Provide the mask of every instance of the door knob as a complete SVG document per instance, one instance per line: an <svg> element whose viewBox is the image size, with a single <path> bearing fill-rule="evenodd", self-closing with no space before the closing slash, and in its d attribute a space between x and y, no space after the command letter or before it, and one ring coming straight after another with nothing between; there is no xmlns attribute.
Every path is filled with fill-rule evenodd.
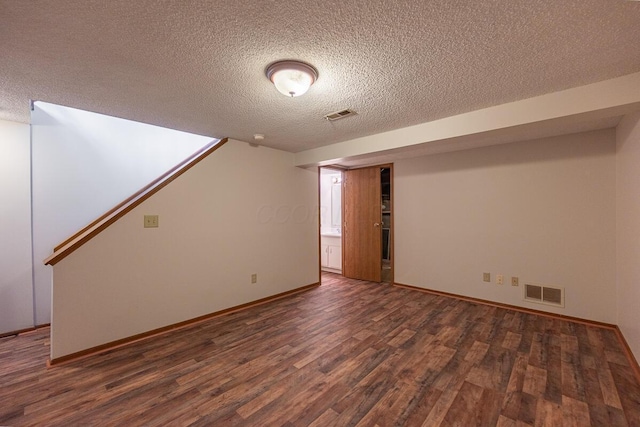
<svg viewBox="0 0 640 427"><path fill-rule="evenodd" d="M374 223L374 227L379 227L380 225L380 223Z"/></svg>

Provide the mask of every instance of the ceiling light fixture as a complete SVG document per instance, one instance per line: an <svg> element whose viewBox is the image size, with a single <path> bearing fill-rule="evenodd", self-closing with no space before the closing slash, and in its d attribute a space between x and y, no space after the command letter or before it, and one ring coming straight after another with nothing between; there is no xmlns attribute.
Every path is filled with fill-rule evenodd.
<svg viewBox="0 0 640 427"><path fill-rule="evenodd" d="M273 63L266 68L266 75L273 83L279 92L286 96L294 97L302 95L307 92L310 86L317 80L318 76L317 70L312 65L297 61L287 60Z"/></svg>

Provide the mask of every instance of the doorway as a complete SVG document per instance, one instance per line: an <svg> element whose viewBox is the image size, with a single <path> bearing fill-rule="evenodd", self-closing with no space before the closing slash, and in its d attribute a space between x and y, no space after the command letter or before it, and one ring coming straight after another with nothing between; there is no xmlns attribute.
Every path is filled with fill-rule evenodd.
<svg viewBox="0 0 640 427"><path fill-rule="evenodd" d="M343 176L341 170L324 167L320 169L319 177L320 199L320 265L321 271L325 271L342 274L343 265L342 248L342 186Z"/></svg>

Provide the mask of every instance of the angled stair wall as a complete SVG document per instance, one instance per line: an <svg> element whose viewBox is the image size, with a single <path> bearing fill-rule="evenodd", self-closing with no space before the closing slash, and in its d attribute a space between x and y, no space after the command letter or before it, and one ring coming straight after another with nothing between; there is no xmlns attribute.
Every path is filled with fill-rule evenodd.
<svg viewBox="0 0 640 427"><path fill-rule="evenodd" d="M54 362L77 354L151 331L317 283L319 279L318 250L317 172L294 167L293 154L231 140L147 197L132 200L133 206L122 206L64 244L46 261L54 265L51 357ZM143 228L143 216L149 214L159 215L159 228ZM257 283L251 284L251 274L257 274Z"/></svg>

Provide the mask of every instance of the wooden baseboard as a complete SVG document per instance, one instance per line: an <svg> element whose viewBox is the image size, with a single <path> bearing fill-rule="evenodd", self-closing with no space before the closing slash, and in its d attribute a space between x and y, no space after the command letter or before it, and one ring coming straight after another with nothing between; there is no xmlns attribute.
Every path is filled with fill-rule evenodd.
<svg viewBox="0 0 640 427"><path fill-rule="evenodd" d="M28 333L45 327L49 327L51 325L48 323L45 324L37 325L33 327L23 329L15 331L8 332L2 333L0 334L0 338L4 338L4 337L22 334Z"/></svg>
<svg viewBox="0 0 640 427"><path fill-rule="evenodd" d="M55 367L102 353L153 337L190 326L227 314L239 311L287 297L292 295L310 290L320 285L320 281L312 284L243 304L180 322L114 341L67 355L53 359L47 360L47 367Z"/></svg>
<svg viewBox="0 0 640 427"><path fill-rule="evenodd" d="M462 300L484 305L507 309L520 312L557 319L613 330L626 354L629 363L635 375L636 379L640 382L640 367L622 333L617 325L585 319L569 316L532 309L471 297L440 291L409 285L398 283L393 283L393 286L400 287L421 292Z"/></svg>
<svg viewBox="0 0 640 427"><path fill-rule="evenodd" d="M448 297L480 304L522 312L536 315L564 320L594 326L610 329L615 329L617 325L569 316L533 309L502 303L471 297L435 290L409 285L397 283L394 283L393 286L401 287L427 293Z"/></svg>
<svg viewBox="0 0 640 427"><path fill-rule="evenodd" d="M640 383L640 366L637 360L631 350L631 349L618 326L616 326L615 329L616 335L618 339L621 343L628 359L632 369L638 382Z"/></svg>

